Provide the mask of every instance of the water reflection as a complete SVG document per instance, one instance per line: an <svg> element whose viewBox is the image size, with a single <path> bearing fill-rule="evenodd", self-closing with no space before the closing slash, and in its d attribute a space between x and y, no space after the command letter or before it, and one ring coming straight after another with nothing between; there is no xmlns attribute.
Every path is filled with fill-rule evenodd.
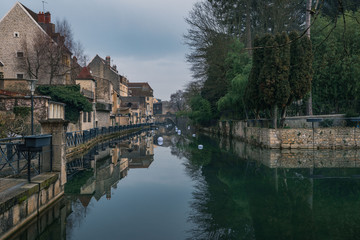
<svg viewBox="0 0 360 240"><path fill-rule="evenodd" d="M358 152L351 151L277 151L254 148L243 143L234 141L230 142L226 139L216 140L205 137L200 137L190 143L179 146L180 155L188 154L187 172L198 184L193 194L191 205L192 210L189 219L193 224L190 239L356 239L359 233L360 213L359 205L360 183L356 177L360 174ZM196 148L199 143L204 144L204 149L200 151Z"/></svg>
<svg viewBox="0 0 360 240"><path fill-rule="evenodd" d="M134 135L125 139L116 139L100 144L83 156L76 159L68 165L69 180L65 188L66 194L62 203L63 215L52 213L55 224L47 233L43 226L39 228L40 240L44 236L51 236L45 239L89 239L99 235L106 239L212 239L357 239L360 232L360 182L359 153L353 150L343 151L280 151L255 148L240 142L226 139L216 139L198 135L192 137L194 129L183 129L179 136L173 127L169 127ZM157 145L157 140L160 135L163 139L163 145ZM23 234L31 235L32 230L26 230ZM197 147L203 144L203 150Z"/></svg>
<svg viewBox="0 0 360 240"><path fill-rule="evenodd" d="M69 206L64 197L57 201L57 202L40 214L38 215L28 223L26 228L21 229L9 239L14 240L24 240L47 239L53 239L66 240L66 218L70 212Z"/></svg>
<svg viewBox="0 0 360 240"><path fill-rule="evenodd" d="M148 168L154 160L154 148L152 132L140 132L142 133L132 135L124 139L114 139L100 144L96 146L86 154L80 158L74 160L68 164L69 174L69 180L65 187L65 192L67 195L72 194L82 196L78 199L86 206L93 196L97 201L101 199L102 196L106 196L107 199L111 199L111 187L116 188L118 182L128 174L128 170L132 168ZM74 176L71 171L78 170Z"/></svg>

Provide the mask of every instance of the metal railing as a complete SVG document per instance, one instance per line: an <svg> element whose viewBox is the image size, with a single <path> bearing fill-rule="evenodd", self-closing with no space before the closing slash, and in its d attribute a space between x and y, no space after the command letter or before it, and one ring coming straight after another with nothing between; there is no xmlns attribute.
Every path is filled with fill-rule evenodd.
<svg viewBox="0 0 360 240"><path fill-rule="evenodd" d="M75 147L99 136L104 135L110 134L123 131L130 129L139 128L145 126L149 126L155 124L153 123L142 123L140 124L135 124L119 126L114 126L98 128L93 128L88 130L69 132L66 133L66 145L68 148L73 147Z"/></svg>
<svg viewBox="0 0 360 240"><path fill-rule="evenodd" d="M82 95L88 98L93 99L94 99L95 94L93 93L95 92L86 89L82 89L81 91Z"/></svg>
<svg viewBox="0 0 360 240"><path fill-rule="evenodd" d="M0 177L17 176L26 176L29 181L31 180L31 176L37 175L41 173L42 165L43 161L50 161L50 171L51 169L51 145L45 152L43 147L31 147L27 146L26 142L25 137L16 137L10 138L0 139ZM49 154L46 157L45 154Z"/></svg>

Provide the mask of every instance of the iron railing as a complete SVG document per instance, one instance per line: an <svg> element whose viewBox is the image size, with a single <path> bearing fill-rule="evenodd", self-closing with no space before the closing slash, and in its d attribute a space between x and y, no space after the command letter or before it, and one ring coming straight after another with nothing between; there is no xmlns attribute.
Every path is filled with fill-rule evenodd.
<svg viewBox="0 0 360 240"><path fill-rule="evenodd" d="M69 132L66 133L66 146L69 148L74 147L87 142L92 139L96 138L98 136L114 133L124 131L129 129L140 128L140 127L153 125L153 123L142 123L140 124L135 124L119 126L114 126L98 128L93 128L88 130Z"/></svg>
<svg viewBox="0 0 360 240"><path fill-rule="evenodd" d="M42 165L43 161L50 161L50 171L51 169L51 146L48 148L34 148L26 146L24 137L16 137L10 138L0 139L0 177L5 177L15 175L20 176L24 175L25 177L27 174L27 178L30 182L32 176L40 174L42 170Z"/></svg>

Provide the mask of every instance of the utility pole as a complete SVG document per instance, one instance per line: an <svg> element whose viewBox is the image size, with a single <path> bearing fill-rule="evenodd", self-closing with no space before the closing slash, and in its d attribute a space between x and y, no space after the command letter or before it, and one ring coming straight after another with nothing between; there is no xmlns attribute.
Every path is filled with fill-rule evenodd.
<svg viewBox="0 0 360 240"><path fill-rule="evenodd" d="M306 35L310 40L310 30L311 22L312 4L312 0L307 0L306 7L306 22L305 26L306 30ZM313 115L312 100L312 85L310 89L310 94L308 100L307 99L306 111L306 115L310 116Z"/></svg>

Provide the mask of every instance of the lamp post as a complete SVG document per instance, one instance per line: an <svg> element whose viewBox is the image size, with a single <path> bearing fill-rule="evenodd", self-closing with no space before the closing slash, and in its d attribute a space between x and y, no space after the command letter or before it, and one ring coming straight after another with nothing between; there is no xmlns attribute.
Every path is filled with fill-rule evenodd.
<svg viewBox="0 0 360 240"><path fill-rule="evenodd" d="M36 84L38 80L39 79L31 79L27 80L30 81L31 100L31 135L34 135L34 94L36 86Z"/></svg>

